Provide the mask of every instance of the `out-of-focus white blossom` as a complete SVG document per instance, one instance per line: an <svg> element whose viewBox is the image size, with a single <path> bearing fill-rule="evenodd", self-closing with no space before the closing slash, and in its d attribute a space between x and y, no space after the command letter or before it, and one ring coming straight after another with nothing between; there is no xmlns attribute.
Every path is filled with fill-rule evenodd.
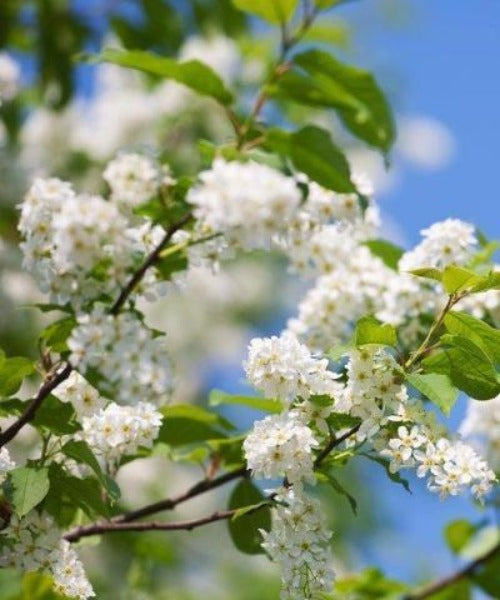
<svg viewBox="0 0 500 600"><path fill-rule="evenodd" d="M14 462L11 458L8 450L5 446L0 449L0 484L3 483L7 475L8 471L12 470L16 466Z"/></svg>
<svg viewBox="0 0 500 600"><path fill-rule="evenodd" d="M466 415L460 426L459 431L461 435L473 442L477 442L489 459L495 470L500 470L500 395L490 400L484 401L479 401L469 398Z"/></svg>
<svg viewBox="0 0 500 600"><path fill-rule="evenodd" d="M8 101L13 99L19 91L21 74L19 65L7 52L0 52L0 106L3 101Z"/></svg>
<svg viewBox="0 0 500 600"><path fill-rule="evenodd" d="M179 60L183 61L194 60L199 60L210 67L223 79L230 84L238 75L241 64L241 56L235 42L231 39L222 35L214 35L209 37L193 36L186 39L179 52Z"/></svg>

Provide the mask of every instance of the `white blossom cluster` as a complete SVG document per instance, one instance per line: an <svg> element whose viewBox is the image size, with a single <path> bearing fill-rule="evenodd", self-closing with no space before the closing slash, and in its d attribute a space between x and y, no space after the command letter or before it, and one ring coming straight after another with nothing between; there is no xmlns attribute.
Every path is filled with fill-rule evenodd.
<svg viewBox="0 0 500 600"><path fill-rule="evenodd" d="M69 543L62 538L62 534L50 516L33 510L21 519L13 515L7 527L1 530L0 533L6 540L0 560L1 566L17 568L26 571L39 571L53 575L56 591L67 597L76 598L82 600L96 596L85 574L83 566L78 557L77 553L71 548Z"/></svg>
<svg viewBox="0 0 500 600"><path fill-rule="evenodd" d="M331 535L325 524L319 501L299 493L292 487L281 488L277 491L276 500L280 503L272 509L272 528L269 532L261 530L263 541L262 546L272 560L280 566L282 583L281 600L302 600L314 597L317 592L332 589L334 574L332 567L332 558L329 542Z"/></svg>
<svg viewBox="0 0 500 600"><path fill-rule="evenodd" d="M435 438L434 432L423 424L413 425L410 430L405 426L398 427L397 436L390 439L387 448L380 453L391 458L390 469L395 472L402 468L416 468L417 476L422 477L428 476L428 489L439 494L441 498L462 493L469 488L475 497L480 499L490 492L495 479L495 475L484 459L479 456L472 447L459 440L450 440L444 437Z"/></svg>
<svg viewBox="0 0 500 600"><path fill-rule="evenodd" d="M157 404L163 403L170 392L172 380L169 360L163 335L155 338L133 312L124 312L115 316L106 312L104 306L98 304L92 312L78 317L77 324L67 342L71 352L70 362L84 373L90 368L96 369L103 377L102 387L121 404L135 404L139 399Z"/></svg>
<svg viewBox="0 0 500 600"><path fill-rule="evenodd" d="M156 162L147 156L136 153L121 153L116 158L109 162L103 173L103 178L108 184L111 190L110 200L116 203L126 212L152 199L162 184L173 182L168 170L162 170Z"/></svg>
<svg viewBox="0 0 500 600"><path fill-rule="evenodd" d="M0 52L0 107L3 101L10 101L18 94L20 85L21 72L18 64L7 52Z"/></svg>
<svg viewBox="0 0 500 600"><path fill-rule="evenodd" d="M267 166L253 162L244 163L236 162L227 162L222 159L216 159L209 170L203 171L199 176L199 183L188 192L187 201L194 206L194 214L203 233L224 233L226 242L233 246L248 249L269 247L273 236L280 231L285 231L292 220L301 200L301 193L294 180Z"/></svg>
<svg viewBox="0 0 500 600"><path fill-rule="evenodd" d="M80 375L77 371L72 371L69 377L57 386L53 393L57 397L63 402L67 402L71 403L79 420L83 417L92 415L104 407L106 401L93 386L90 385L85 378Z"/></svg>
<svg viewBox="0 0 500 600"><path fill-rule="evenodd" d="M476 443L487 455L491 463L495 470L500 471L500 395L495 398L487 401L480 401L469 399L466 415L460 426L459 431L462 436Z"/></svg>
<svg viewBox="0 0 500 600"><path fill-rule="evenodd" d="M83 431L81 435L97 456L103 459L108 466L115 466L122 456L133 455L141 448L151 448L154 441L157 437L162 420L162 416L151 403L139 402L133 406L121 406L113 402L105 408L100 410L91 416L87 416L82 419Z"/></svg>
<svg viewBox="0 0 500 600"><path fill-rule="evenodd" d="M400 260L399 267L402 272L424 267L443 268L450 264L465 264L471 258L474 248L477 244L474 227L466 222L450 218L432 225L428 228L421 231L424 240L411 251L406 253Z"/></svg>
<svg viewBox="0 0 500 600"><path fill-rule="evenodd" d="M297 412L293 411L270 416L255 423L252 431L246 438L243 445L248 467L253 472L254 476L270 479L285 476L290 483L300 487L302 480L314 481L312 449L317 448L318 444L311 429L303 423Z"/></svg>
<svg viewBox="0 0 500 600"><path fill-rule="evenodd" d="M292 333L286 332L281 337L257 338L250 342L248 359L244 364L248 380L267 395L281 400L285 406L285 411L257 421L242 445L247 464L254 476L270 479L283 477L286 485L274 492L278 505L272 508L273 519L271 532L262 532L264 549L280 567L282 582L281 599L286 600L312 598L316 592L329 589L334 578L328 541L332 534L324 526L318 502L309 498L304 488L304 483L315 484L313 451L319 448L319 442L328 432L325 419L333 409L335 398L341 389L334 373L327 370L328 360L313 357L307 347L299 343ZM331 396L331 402L326 407L314 405L314 395ZM312 431L311 424L318 425L318 435Z"/></svg>
<svg viewBox="0 0 500 600"><path fill-rule="evenodd" d="M325 394L334 396L338 390L338 386L335 381L335 374L328 370L328 360L315 358L306 346L299 343L296 337L288 331L278 337L274 336L270 338L253 338L249 346L248 358L243 364L249 382L256 388L264 392L267 397L278 399L289 405L298 397L306 399L311 395L318 395Z"/></svg>

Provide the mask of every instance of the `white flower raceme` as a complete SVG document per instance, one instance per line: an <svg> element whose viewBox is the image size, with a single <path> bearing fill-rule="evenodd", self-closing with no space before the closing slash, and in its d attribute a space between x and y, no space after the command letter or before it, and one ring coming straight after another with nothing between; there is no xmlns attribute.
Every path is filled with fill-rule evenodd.
<svg viewBox="0 0 500 600"><path fill-rule="evenodd" d="M4 482L8 472L14 468L15 468L15 463L11 458L8 450L5 446L0 449L0 484Z"/></svg>
<svg viewBox="0 0 500 600"><path fill-rule="evenodd" d="M166 349L164 336L154 337L152 333L137 317L134 313L125 312L115 316L106 313L103 306L97 305L91 314L79 316L77 324L68 340L68 346L71 352L70 360L73 365L84 372L90 367L97 369L104 377L103 387L108 387L111 397L116 396L116 400L122 404L133 404L139 399L159 404L165 401L171 389L171 377L170 362Z"/></svg>
<svg viewBox="0 0 500 600"><path fill-rule="evenodd" d="M338 390L338 386L335 381L336 375L328 369L328 360L315 358L306 346L299 343L296 337L289 332L285 332L279 337L274 336L270 338L254 338L250 343L249 347L248 358L243 364L249 382L256 388L263 391L267 397L278 399L290 404L299 396L306 399L311 395L325 394L334 396Z"/></svg>
<svg viewBox="0 0 500 600"><path fill-rule="evenodd" d="M19 65L10 55L5 52L0 52L0 106L3 101L8 101L13 99L17 94L19 90L21 73Z"/></svg>
<svg viewBox="0 0 500 600"><path fill-rule="evenodd" d="M244 441L243 447L248 467L256 477L273 478L285 475L289 482L299 485L302 479L313 480L313 461L312 450L318 446L311 429L303 423L298 414L293 411L271 416L255 423L253 429Z"/></svg>
<svg viewBox="0 0 500 600"><path fill-rule="evenodd" d="M424 424L412 425L411 431L404 426L398 428L398 436L389 440L388 447L382 450L381 454L390 458L390 468L393 473L402 468L416 468L418 477L428 476L428 488L432 491L437 492L443 498L449 495L457 495L469 488L476 498L480 499L490 491L495 480L495 475L484 459L479 456L472 447L458 440L453 441L443 437L436 439L431 428Z"/></svg>
<svg viewBox="0 0 500 600"><path fill-rule="evenodd" d="M102 398L97 390L92 386L77 372L73 370L68 378L57 386L53 393L57 397L64 402L68 402L72 404L79 419L80 418L92 415L105 406L106 400Z"/></svg>
<svg viewBox="0 0 500 600"><path fill-rule="evenodd" d="M326 528L319 501L298 493L294 486L278 489L276 500L280 503L272 509L272 529L268 532L261 530L263 541L262 546L272 560L280 566L282 585L281 600L311 600L318 592L331 590L334 578L329 540L332 533Z"/></svg>
<svg viewBox="0 0 500 600"><path fill-rule="evenodd" d="M199 183L188 192L187 201L194 206L194 215L198 219L201 230L207 233L224 233L227 239L235 246L249 249L269 246L272 236L285 230L291 221L301 200L301 193L294 180L267 166L253 162L243 163L216 159L210 170L203 171L199 177Z"/></svg>
<svg viewBox="0 0 500 600"><path fill-rule="evenodd" d="M13 515L10 519L8 526L0 531L5 540L0 561L1 566L18 568L24 571L35 571L48 572L53 576L56 590L68 597L83 600L96 596L86 576L83 566L76 553L70 546L68 542L62 539L62 533L54 523L52 517L32 510L24 517L20 519Z"/></svg>
<svg viewBox="0 0 500 600"><path fill-rule="evenodd" d="M399 261L399 268L402 272L423 267L431 267L442 268L450 264L464 264L470 259L477 240L473 226L457 219L448 219L435 223L428 228L421 231L424 240L412 250L404 254Z"/></svg>
<svg viewBox="0 0 500 600"><path fill-rule="evenodd" d="M128 210L146 202L156 194L161 184L165 182L173 182L168 178L168 172L162 170L154 160L146 156L136 153L122 153L107 164L103 177L111 189L111 201L115 202L121 207Z"/></svg>
<svg viewBox="0 0 500 600"><path fill-rule="evenodd" d="M112 403L92 416L83 418L82 422L83 428L82 437L97 455L102 458L110 465L117 463L122 456L134 454L140 447L151 448L154 441L157 437L162 420L162 416L153 405L145 402L140 402L134 406L122 406Z"/></svg>
<svg viewBox="0 0 500 600"><path fill-rule="evenodd" d="M459 432L465 437L477 442L483 449L495 470L500 470L500 395L495 398L487 401L477 401L469 398L466 415L460 426Z"/></svg>

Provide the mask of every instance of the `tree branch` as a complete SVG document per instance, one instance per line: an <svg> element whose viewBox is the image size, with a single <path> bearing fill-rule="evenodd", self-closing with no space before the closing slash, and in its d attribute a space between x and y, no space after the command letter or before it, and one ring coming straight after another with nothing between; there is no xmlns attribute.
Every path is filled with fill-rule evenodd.
<svg viewBox="0 0 500 600"><path fill-rule="evenodd" d="M65 367L54 375L46 379L41 386L37 394L28 404L26 408L19 418L0 434L0 447L2 447L13 439L21 429L35 417L37 411L47 396L63 381L69 376L72 370L72 366L67 362Z"/></svg>
<svg viewBox="0 0 500 600"><path fill-rule="evenodd" d="M423 600L430 597L439 592L468 577L473 575L477 568L481 566L500 552L500 543L485 554L470 563L461 569L441 579L414 593L411 593L404 597L403 600Z"/></svg>
<svg viewBox="0 0 500 600"><path fill-rule="evenodd" d="M75 542L84 537L105 533L109 533L127 531L166 531L185 530L190 531L196 528L218 521L231 519L240 509L231 509L233 510L218 511L204 517L185 521L179 521L171 523L161 522L143 522L135 523L121 522L117 523L112 521L93 524L86 526L78 527L64 536L64 539L70 542ZM248 510L246 514L250 514L268 506L270 502L263 502Z"/></svg>
<svg viewBox="0 0 500 600"><path fill-rule="evenodd" d="M319 468L322 463L330 453L332 450L354 434L361 428L361 422L359 424L353 427L341 436L337 438L338 437L332 437L329 442L325 447L318 455L314 463L314 467L315 469Z"/></svg>

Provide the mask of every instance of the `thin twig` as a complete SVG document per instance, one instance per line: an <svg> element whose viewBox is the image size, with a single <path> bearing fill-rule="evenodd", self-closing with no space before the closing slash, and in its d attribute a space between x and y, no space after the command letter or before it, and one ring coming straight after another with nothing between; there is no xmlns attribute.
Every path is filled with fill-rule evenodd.
<svg viewBox="0 0 500 600"><path fill-rule="evenodd" d="M489 551L456 572L434 582L419 591L406 595L402 600L424 600L462 580L473 575L478 568L500 552L500 543L499 543Z"/></svg>
<svg viewBox="0 0 500 600"><path fill-rule="evenodd" d="M112 521L97 523L86 526L76 528L65 535L64 538L70 542L75 542L84 537L106 533L129 531L167 531L184 530L189 531L202 526L222 520L226 520L230 519L237 513L239 509L231 509L233 510L218 511L204 517L184 521L180 521L168 523L164 522L121 522L117 523ZM248 510L247 515L260 510L270 503L263 502Z"/></svg>
<svg viewBox="0 0 500 600"><path fill-rule="evenodd" d="M357 432L361 426L361 422L339 437L332 437L329 442L325 447L318 455L314 463L314 468L316 469L320 467L322 463L331 452L332 450Z"/></svg>

